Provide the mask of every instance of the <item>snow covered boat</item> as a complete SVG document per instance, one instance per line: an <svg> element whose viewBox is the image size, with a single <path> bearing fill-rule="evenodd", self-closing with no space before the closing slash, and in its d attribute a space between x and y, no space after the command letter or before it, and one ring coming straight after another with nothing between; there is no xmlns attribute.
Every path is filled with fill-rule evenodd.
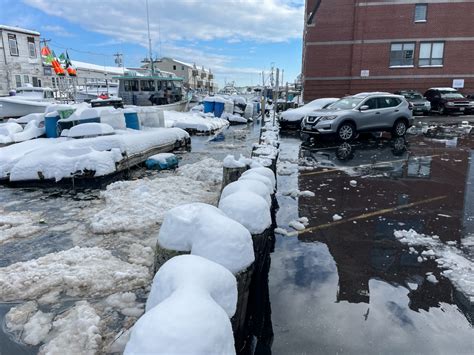
<svg viewBox="0 0 474 355"><path fill-rule="evenodd" d="M82 88L77 91L75 98L77 102L82 102L88 100L92 100L96 99L102 95L106 95L107 97L114 98L118 97L118 83L96 82L98 83L89 83Z"/></svg>
<svg viewBox="0 0 474 355"><path fill-rule="evenodd" d="M0 118L9 118L25 116L31 113L43 113L48 106L55 101L54 98L53 92L50 88L28 87L18 88L15 96L0 97Z"/></svg>

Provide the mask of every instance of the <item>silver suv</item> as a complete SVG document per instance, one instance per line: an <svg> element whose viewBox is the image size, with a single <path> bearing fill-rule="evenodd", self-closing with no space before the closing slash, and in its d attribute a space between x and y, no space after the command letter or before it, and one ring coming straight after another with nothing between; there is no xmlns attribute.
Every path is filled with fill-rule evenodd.
<svg viewBox="0 0 474 355"><path fill-rule="evenodd" d="M343 141L349 141L356 137L358 132L379 131L390 131L394 137L404 136L408 128L413 124L412 107L403 96L386 93L374 92L376 93L362 93L352 96L345 97L329 106L325 109L315 111L305 117L302 122L301 127L302 137L305 141L309 136L335 134L337 138Z"/></svg>

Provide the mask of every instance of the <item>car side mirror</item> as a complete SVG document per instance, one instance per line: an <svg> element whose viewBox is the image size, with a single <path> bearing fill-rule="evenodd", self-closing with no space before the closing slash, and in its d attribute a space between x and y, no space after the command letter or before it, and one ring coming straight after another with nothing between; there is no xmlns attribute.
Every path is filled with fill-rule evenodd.
<svg viewBox="0 0 474 355"><path fill-rule="evenodd" d="M362 105L359 109L360 111L364 111L369 110L370 107L367 105Z"/></svg>

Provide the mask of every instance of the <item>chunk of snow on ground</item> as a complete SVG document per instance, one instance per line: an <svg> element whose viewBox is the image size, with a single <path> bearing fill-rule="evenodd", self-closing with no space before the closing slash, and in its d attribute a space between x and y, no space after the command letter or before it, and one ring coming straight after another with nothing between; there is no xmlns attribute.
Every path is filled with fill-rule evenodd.
<svg viewBox="0 0 474 355"><path fill-rule="evenodd" d="M54 290L62 291L69 296L85 296L92 297L104 295L123 290L128 290L146 285L149 279L148 269L142 266L127 263L113 256L110 251L99 248L85 248L75 247L71 249L46 255L37 259L16 263L6 267L0 268L0 300L5 301L24 299L36 299Z"/></svg>
<svg viewBox="0 0 474 355"><path fill-rule="evenodd" d="M430 282L436 284L439 282L436 277L435 275L431 274L430 274L426 276L426 279Z"/></svg>
<svg viewBox="0 0 474 355"><path fill-rule="evenodd" d="M464 255L462 251L456 247L444 244L440 241L438 236L427 236L423 234L419 234L413 230L399 230L394 232L395 237L402 243L411 246L422 246L432 251L428 251L429 255L433 253L439 268L446 270L441 273L452 282L455 287L469 298L474 299L474 263ZM421 262L425 259L419 256L417 261Z"/></svg>
<svg viewBox="0 0 474 355"><path fill-rule="evenodd" d="M143 304L136 302L136 297L135 293L131 292L125 292L121 293L116 293L109 296L105 299L106 306L114 309L118 309L122 314L126 316L137 317L137 318L144 313Z"/></svg>
<svg viewBox="0 0 474 355"><path fill-rule="evenodd" d="M277 171L278 175L291 175L298 172L298 165L287 161L280 161L277 166Z"/></svg>
<svg viewBox="0 0 474 355"><path fill-rule="evenodd" d="M108 185L106 191L101 192L101 196L105 201L105 208L94 215L91 219L91 226L94 233L106 233L137 230L149 228L160 224L163 220L165 213L172 208L184 204L194 202L216 203L217 197L217 191L208 184L197 180L182 176L170 176L165 178L145 179L133 181L121 181ZM202 173L199 178L215 180L217 176L214 172ZM199 172L194 168L189 167L190 170L180 170L179 174L185 174L190 176Z"/></svg>
<svg viewBox="0 0 474 355"><path fill-rule="evenodd" d="M155 277L147 304L146 312L133 327L130 339L123 354L149 354L153 353L176 354L235 354L234 341L231 324L229 319L235 312L237 300L237 290L235 277L227 270L218 264L201 257L189 255L175 257L166 262L158 271Z"/></svg>
<svg viewBox="0 0 474 355"><path fill-rule="evenodd" d="M306 217L301 217L297 219L298 221L299 222L305 225L306 227L309 223L309 219Z"/></svg>
<svg viewBox="0 0 474 355"><path fill-rule="evenodd" d="M243 168L246 166L246 162L245 162L241 160L243 158L242 154L239 159L240 160L236 160L234 155L228 155L224 158L223 165L224 167L229 168Z"/></svg>
<svg viewBox="0 0 474 355"><path fill-rule="evenodd" d="M226 215L245 226L249 230L251 234L258 234L262 233L271 226L271 218L270 209L267 202L260 196L250 191L240 190L220 200L219 207Z"/></svg>
<svg viewBox="0 0 474 355"><path fill-rule="evenodd" d="M283 192L282 195L286 196L290 196L295 198L298 197L302 196L303 197L313 197L316 195L312 192L307 190L303 191L301 191L297 189L295 189L285 192Z"/></svg>
<svg viewBox="0 0 474 355"><path fill-rule="evenodd" d="M201 132L209 132L217 130L227 126L230 123L226 120L221 118L213 117L208 117L204 115L198 114L200 113L190 112L164 111L164 114L166 127L175 127L183 129L195 130Z"/></svg>
<svg viewBox="0 0 474 355"><path fill-rule="evenodd" d="M357 186L357 181L356 180L352 180L349 182L350 186L355 187Z"/></svg>
<svg viewBox="0 0 474 355"><path fill-rule="evenodd" d="M137 243L132 243L129 248L129 253L128 260L130 263L147 266L152 266L154 259L154 251L151 247L142 245Z"/></svg>
<svg viewBox="0 0 474 355"><path fill-rule="evenodd" d="M160 246L166 249L180 251L187 251L206 258L226 267L231 272L236 273L247 268L254 260L254 254L253 245L250 233L240 224L227 216L220 210L213 206L200 203L194 203L176 207L167 212L158 236L158 242ZM268 205L263 200L267 210Z"/></svg>
<svg viewBox="0 0 474 355"><path fill-rule="evenodd" d="M86 301L78 301L75 306L59 316L55 318L52 329L45 344L40 349L39 353L42 354L58 355L63 354L70 354L93 355L97 353L102 340L100 333L100 318L93 307Z"/></svg>
<svg viewBox="0 0 474 355"><path fill-rule="evenodd" d="M0 208L0 245L5 242L11 239L16 238L25 238L35 234L43 228L35 224L40 221L41 213L26 211L18 212L8 212Z"/></svg>
<svg viewBox="0 0 474 355"><path fill-rule="evenodd" d="M334 214L332 218L334 220L332 221L337 221L342 220L343 217L342 216L338 214Z"/></svg>
<svg viewBox="0 0 474 355"><path fill-rule="evenodd" d="M302 223L296 220L293 220L289 222L289 226L295 229L296 230L300 231L305 229L305 225Z"/></svg>
<svg viewBox="0 0 474 355"><path fill-rule="evenodd" d="M290 232L283 228L282 228L279 227L274 229L274 233L283 235L288 236Z"/></svg>
<svg viewBox="0 0 474 355"><path fill-rule="evenodd" d="M33 345L37 345L44 341L50 330L52 326L51 321L52 323L53 315L52 313L44 313L41 311L37 311L28 321L23 328L23 334L22 339L26 344Z"/></svg>
<svg viewBox="0 0 474 355"><path fill-rule="evenodd" d="M22 331L24 326L31 317L37 310L37 303L34 301L29 301L19 305L11 308L5 316L5 322L6 328L10 331Z"/></svg>
<svg viewBox="0 0 474 355"><path fill-rule="evenodd" d="M223 163L219 161L212 158L207 158L199 161L193 164L189 164L181 166L177 169L177 173L179 176L183 176L190 179L205 182L216 184L222 182L223 176Z"/></svg>

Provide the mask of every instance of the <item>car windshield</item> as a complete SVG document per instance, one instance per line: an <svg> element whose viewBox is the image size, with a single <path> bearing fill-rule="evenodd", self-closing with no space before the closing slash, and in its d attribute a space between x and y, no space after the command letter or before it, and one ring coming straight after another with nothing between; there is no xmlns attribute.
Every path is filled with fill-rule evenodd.
<svg viewBox="0 0 474 355"><path fill-rule="evenodd" d="M465 97L461 94L461 93L453 91L441 91L440 93L442 98L449 99L461 99Z"/></svg>
<svg viewBox="0 0 474 355"><path fill-rule="evenodd" d="M423 96L421 94L417 93L405 93L403 96L407 99L416 100L423 99Z"/></svg>
<svg viewBox="0 0 474 355"><path fill-rule="evenodd" d="M328 109L342 110L351 109L355 108L363 99L364 98L346 97L328 106Z"/></svg>

